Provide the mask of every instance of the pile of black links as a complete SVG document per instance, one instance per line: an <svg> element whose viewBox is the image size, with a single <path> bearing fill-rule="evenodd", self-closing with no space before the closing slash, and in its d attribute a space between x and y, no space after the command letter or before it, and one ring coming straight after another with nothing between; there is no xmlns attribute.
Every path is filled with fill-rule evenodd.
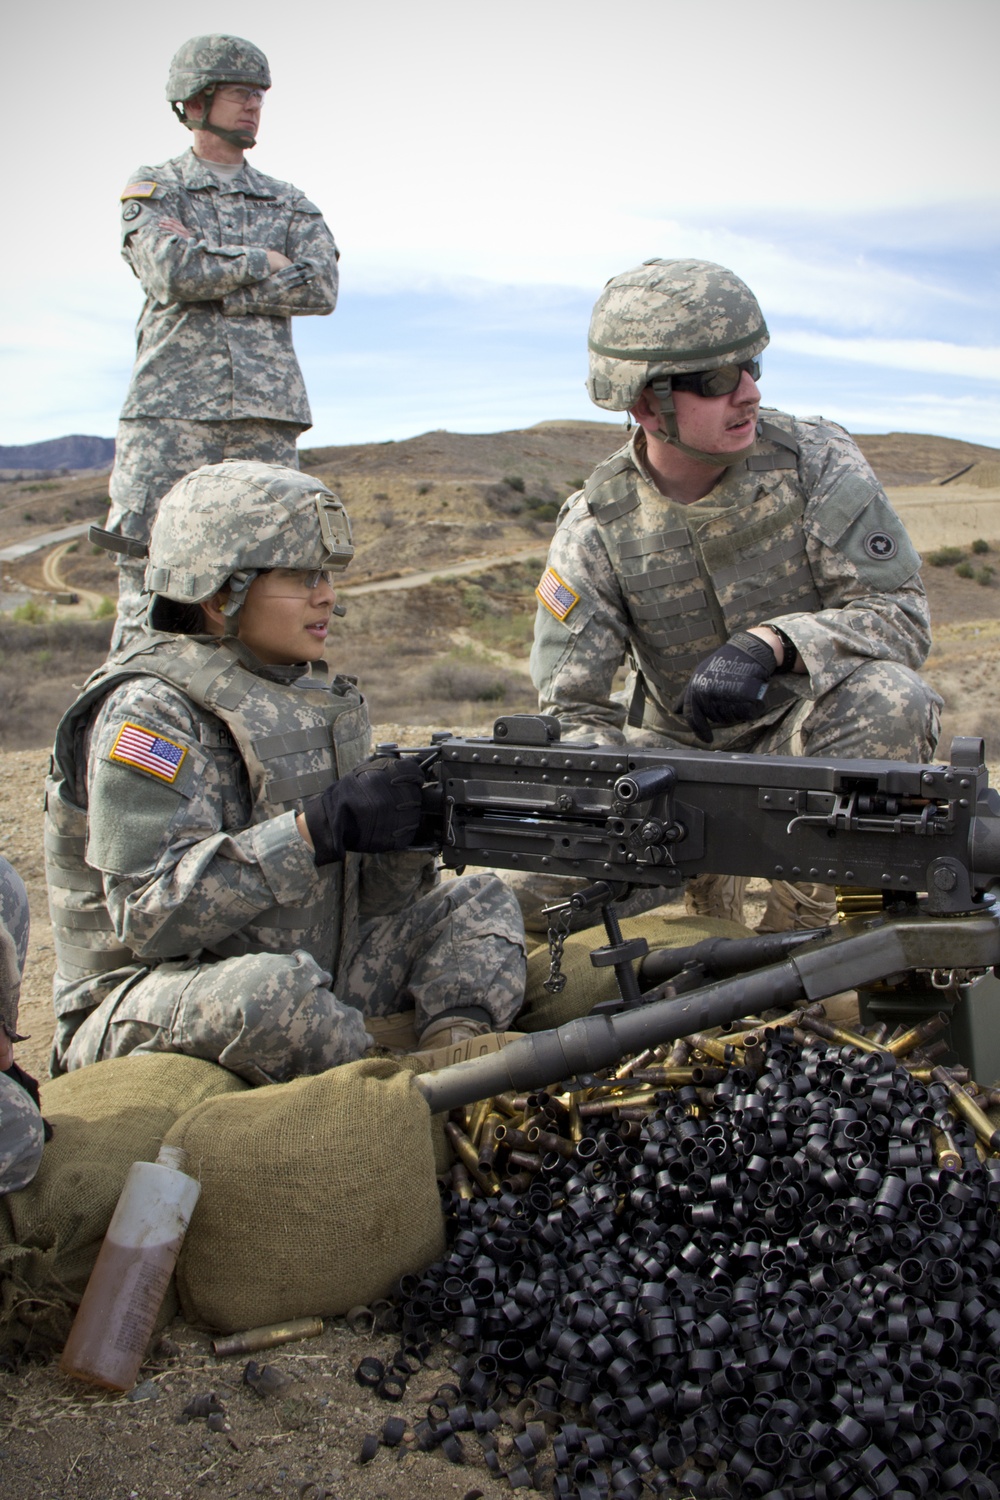
<svg viewBox="0 0 1000 1500"><path fill-rule="evenodd" d="M783 1027L765 1033L755 1067L717 1069L710 1089L689 1084L655 1091L647 1107L586 1115L587 1134L569 1146L565 1106L535 1095L531 1107L549 1112L538 1140L561 1134L562 1148L542 1151L539 1169L487 1196L449 1192L450 1251L442 1261L401 1285L403 1337L414 1344L443 1338L453 1351L457 1389L437 1401L421 1446L477 1431L490 1466L518 1485L543 1484L560 1500L638 1500L645 1495L875 1500L880 1496L987 1499L1000 1494L1000 1160L983 1150L969 1124L951 1114L945 1086L920 1080L890 1053L829 1045ZM496 1412L515 1403L525 1416L505 1468L496 1455Z"/></svg>

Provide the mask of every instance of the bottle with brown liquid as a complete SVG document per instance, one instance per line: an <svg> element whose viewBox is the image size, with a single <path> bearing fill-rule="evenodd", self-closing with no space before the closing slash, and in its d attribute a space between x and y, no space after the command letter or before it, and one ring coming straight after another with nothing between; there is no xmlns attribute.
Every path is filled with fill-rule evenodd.
<svg viewBox="0 0 1000 1500"><path fill-rule="evenodd" d="M179 1148L162 1146L155 1162L135 1162L131 1167L60 1360L60 1372L111 1390L127 1391L133 1387L200 1190L200 1184L185 1173L186 1153Z"/></svg>

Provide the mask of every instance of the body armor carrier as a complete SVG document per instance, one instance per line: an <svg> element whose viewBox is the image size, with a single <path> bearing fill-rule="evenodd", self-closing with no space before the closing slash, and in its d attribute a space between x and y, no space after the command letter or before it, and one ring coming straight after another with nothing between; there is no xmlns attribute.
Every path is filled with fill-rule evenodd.
<svg viewBox="0 0 1000 1500"><path fill-rule="evenodd" d="M755 452L725 475L705 499L684 506L665 497L639 473L632 443L596 468L586 487L585 498L621 586L629 618L633 692L628 722L635 727L686 731L686 725L670 712L698 663L739 630L793 611L815 612L823 606L807 556L803 520L807 497L797 471L798 444L788 431L769 420L761 423ZM774 681L764 722L784 712L798 687L787 678Z"/></svg>
<svg viewBox="0 0 1000 1500"><path fill-rule="evenodd" d="M93 675L58 727L51 771L46 784L45 862L57 965L55 1004L60 1023L57 1046L64 1045L85 1017L123 979L152 965L118 942L105 903L101 874L86 864L87 825L85 735L103 699L126 679L153 676L181 690L196 706L221 720L215 745L234 741L247 770L252 798L251 825L299 807L370 754L370 731L365 700L351 681L339 677L328 683L310 676L285 685L249 671L230 647L195 637L159 637L154 643L144 640ZM263 911L220 944L189 957L199 962L257 952L289 952L302 947L329 971L348 960L355 945L358 916L358 856L351 854L343 864L316 872L312 901Z"/></svg>

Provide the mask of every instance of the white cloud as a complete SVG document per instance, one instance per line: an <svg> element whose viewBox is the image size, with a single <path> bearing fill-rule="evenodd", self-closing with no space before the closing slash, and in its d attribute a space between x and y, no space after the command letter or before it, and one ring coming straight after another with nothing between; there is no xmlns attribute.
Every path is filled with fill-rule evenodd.
<svg viewBox="0 0 1000 1500"><path fill-rule="evenodd" d="M814 332L788 330L781 334L781 349L827 360L840 360L892 368L1000 382L1000 347L976 347L938 341L840 337ZM993 402L994 425L1000 415L1000 411Z"/></svg>

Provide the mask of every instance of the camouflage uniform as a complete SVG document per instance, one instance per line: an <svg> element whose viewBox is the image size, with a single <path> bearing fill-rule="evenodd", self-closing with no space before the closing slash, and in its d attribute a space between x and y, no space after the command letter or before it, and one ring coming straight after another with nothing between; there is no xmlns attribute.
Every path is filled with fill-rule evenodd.
<svg viewBox="0 0 1000 1500"><path fill-rule="evenodd" d="M23 1087L10 1075L0 1072L0 1194L21 1189L33 1179L40 1163L44 1141L44 1127L40 1112ZM28 943L29 916L27 895L19 876L7 860L0 856L0 1026L10 1040L17 1040L17 1021L20 984Z"/></svg>
<svg viewBox="0 0 1000 1500"><path fill-rule="evenodd" d="M499 881L480 874L438 886L429 857L417 853L365 855L318 869L294 822L301 800L362 760L370 747L365 703L350 680L261 666L235 642L158 636L132 647L94 677L60 726L48 796L47 869L57 954L55 1072L129 1052L167 1050L214 1059L254 1083L280 1081L358 1057L371 1042L363 1019L416 1006L418 1030L434 1017L468 1005L482 1006L502 1030L521 1004L525 969L523 931L515 902ZM175 779L144 768L120 748L130 725L182 753Z"/></svg>
<svg viewBox="0 0 1000 1500"><path fill-rule="evenodd" d="M734 378L718 394L732 392L769 340L762 314L750 290L726 268L700 261L651 261L608 282L591 321L589 391L596 404L612 410L628 410L650 386L659 400L661 440L723 472L704 498L681 504L661 493L645 464L645 430L600 466L561 510L541 584L531 666L542 709L559 717L566 738L690 746L700 742L676 709L695 668L739 631L764 624L781 629L807 671L771 676L759 718L713 728L713 747L722 751L929 760L936 746L941 700L916 673L930 647L930 622L917 554L875 475L850 437L833 423L761 409L754 446L737 454L708 454L680 442L672 386L710 371ZM692 910L738 916L737 906L704 875L693 886ZM833 891L802 889L803 926L821 922ZM624 661L629 666L625 692L613 692L613 678ZM707 906L699 893L715 892Z"/></svg>
<svg viewBox="0 0 1000 1500"><path fill-rule="evenodd" d="M928 760L935 748L941 699L915 674L930 648L929 614L917 555L875 476L852 440L834 425L765 410L754 457L730 468L705 499L681 506L659 492L645 469L643 432L596 470L585 489L563 507L547 564L567 591L553 609L539 603L531 668L543 709L559 716L566 737L667 744L698 745L686 722L672 711L696 665L737 630L760 624L777 625L793 641L808 673L772 677L763 715L752 723L713 728L713 746L723 750ZM631 669L625 693L612 693L613 677L624 659Z"/></svg>
<svg viewBox="0 0 1000 1500"><path fill-rule="evenodd" d="M190 151L160 166L138 168L122 195L123 256L142 284L147 298L138 322L138 352L117 435L108 529L145 543L161 498L177 479L203 464L244 457L295 467L297 435L312 424L309 404L292 343L291 317L332 312L337 301L337 248L318 208L290 184L269 177L245 163L237 175L226 179ZM133 638L143 619L142 562L124 557L119 564L119 614L112 649ZM178 218L193 231L187 240L160 227L161 217ZM271 273L266 250L282 252L293 264Z"/></svg>

